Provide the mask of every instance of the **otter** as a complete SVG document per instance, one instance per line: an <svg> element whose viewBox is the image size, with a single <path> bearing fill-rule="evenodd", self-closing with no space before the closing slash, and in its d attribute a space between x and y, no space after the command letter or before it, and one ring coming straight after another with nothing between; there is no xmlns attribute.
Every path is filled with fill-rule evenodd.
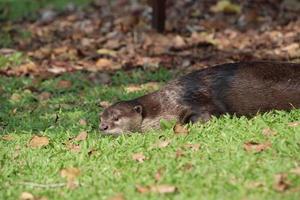
<svg viewBox="0 0 300 200"><path fill-rule="evenodd" d="M224 114L240 116L253 116L261 112L267 112L273 110L289 110L295 108L300 108L300 64L294 63L256 61L258 62L243 62L222 64L192 72L169 82L161 89L132 100L119 102L105 109L103 113L100 117L101 122L99 126L100 131L106 134L111 134L118 135L123 133L140 132L160 128L160 119L171 120L176 120L181 124L201 122L206 122L213 116L219 117Z"/></svg>

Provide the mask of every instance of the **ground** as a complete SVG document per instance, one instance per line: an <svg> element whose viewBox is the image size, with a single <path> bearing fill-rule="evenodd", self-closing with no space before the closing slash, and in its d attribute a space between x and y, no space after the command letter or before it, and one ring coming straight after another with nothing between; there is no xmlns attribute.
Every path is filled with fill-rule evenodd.
<svg viewBox="0 0 300 200"><path fill-rule="evenodd" d="M233 61L265 59L298 62L300 57L299 34L299 18L296 4L291 8L291 1L263 1L253 4L236 2L225 9L214 1L208 2L179 1L168 5L168 17L166 35L159 35L152 32L149 25L150 16L149 8L143 0L140 4L129 1L96 1L83 7L77 7L66 0L50 8L32 4L29 10L22 9L23 4L18 5L21 12L12 16L10 11L16 9L16 4L6 5L4 15L0 15L3 25L0 32L0 199L112 199L116 200L131 199L300 199L300 110L295 109L289 112L275 111L250 118L230 116L224 116L206 123L173 128L173 122L162 122L162 130L117 137L103 137L98 130L99 114L107 104L136 97L157 89L174 77L192 70L202 68L207 65Z"/></svg>

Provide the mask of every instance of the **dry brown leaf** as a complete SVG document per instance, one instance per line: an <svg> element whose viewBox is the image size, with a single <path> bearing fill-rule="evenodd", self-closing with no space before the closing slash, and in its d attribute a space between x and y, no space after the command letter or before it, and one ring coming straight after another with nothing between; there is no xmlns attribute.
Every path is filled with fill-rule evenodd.
<svg viewBox="0 0 300 200"><path fill-rule="evenodd" d="M90 149L88 152L89 157L90 156L93 156L97 154L98 150L97 152L97 149Z"/></svg>
<svg viewBox="0 0 300 200"><path fill-rule="evenodd" d="M189 148L194 151L198 151L200 147L200 144L185 144L184 147Z"/></svg>
<svg viewBox="0 0 300 200"><path fill-rule="evenodd" d="M300 175L300 167L296 167L296 168L290 170L290 172L296 174L296 175Z"/></svg>
<svg viewBox="0 0 300 200"><path fill-rule="evenodd" d="M86 126L87 125L87 121L83 119L80 119L79 124L82 126Z"/></svg>
<svg viewBox="0 0 300 200"><path fill-rule="evenodd" d="M7 134L8 135L3 135L1 138L2 140L7 141L12 141L16 139L11 135Z"/></svg>
<svg viewBox="0 0 300 200"><path fill-rule="evenodd" d="M40 136L34 135L31 139L28 144L29 147L34 148L38 148L46 146L49 144L49 138L45 136Z"/></svg>
<svg viewBox="0 0 300 200"><path fill-rule="evenodd" d="M300 121L296 121L294 122L289 122L288 125L290 127L296 127L300 125Z"/></svg>
<svg viewBox="0 0 300 200"><path fill-rule="evenodd" d="M99 104L100 107L105 108L106 108L112 105L110 102L106 101L101 101Z"/></svg>
<svg viewBox="0 0 300 200"><path fill-rule="evenodd" d="M80 133L74 138L74 141L83 141L87 139L88 135L89 134L85 131L84 131Z"/></svg>
<svg viewBox="0 0 300 200"><path fill-rule="evenodd" d="M160 87L159 83L155 82L147 82L149 83L142 84L142 88L146 89L144 90L153 91L158 90Z"/></svg>
<svg viewBox="0 0 300 200"><path fill-rule="evenodd" d="M13 155L13 159L16 159L18 156L19 158L20 152L21 147L18 145L16 145Z"/></svg>
<svg viewBox="0 0 300 200"><path fill-rule="evenodd" d="M138 192L143 194L144 193L148 193L150 191L149 187L146 186L136 185L136 189Z"/></svg>
<svg viewBox="0 0 300 200"><path fill-rule="evenodd" d="M249 142L244 143L244 149L249 152L260 152L266 150L266 149L271 147L271 143L270 142L262 143L258 143L253 141L249 141Z"/></svg>
<svg viewBox="0 0 300 200"><path fill-rule="evenodd" d="M13 93L10 98L11 101L16 102L20 101L22 97L21 95L17 93Z"/></svg>
<svg viewBox="0 0 300 200"><path fill-rule="evenodd" d="M125 196L122 194L117 194L113 196L109 198L107 199L109 200L125 200Z"/></svg>
<svg viewBox="0 0 300 200"><path fill-rule="evenodd" d="M176 152L175 157L178 158L183 157L184 156L184 152L182 150L178 149Z"/></svg>
<svg viewBox="0 0 300 200"><path fill-rule="evenodd" d="M65 168L60 171L60 173L61 177L69 179L73 179L79 176L81 172L80 173L80 169L73 167L69 167L71 168Z"/></svg>
<svg viewBox="0 0 300 200"><path fill-rule="evenodd" d="M241 12L241 7L238 5L230 2L230 0L222 0L218 1L216 5L213 6L209 9L213 12L219 12L230 13L237 14Z"/></svg>
<svg viewBox="0 0 300 200"><path fill-rule="evenodd" d="M79 184L76 180L76 178L81 174L80 169L73 167L69 167L71 168L66 168L61 170L60 173L61 177L62 177L67 179L67 187L71 189L73 189L79 186Z"/></svg>
<svg viewBox="0 0 300 200"><path fill-rule="evenodd" d="M96 51L98 52L97 53L101 55L108 55L112 57L116 57L117 56L117 52L113 50L107 49L100 49Z"/></svg>
<svg viewBox="0 0 300 200"><path fill-rule="evenodd" d="M124 88L126 92L130 93L131 92L135 92L143 90L141 86L142 85L137 85L133 84L131 85L130 85Z"/></svg>
<svg viewBox="0 0 300 200"><path fill-rule="evenodd" d="M183 171L191 171L194 167L194 165L190 163L187 163L183 165L182 168Z"/></svg>
<svg viewBox="0 0 300 200"><path fill-rule="evenodd" d="M156 181L160 181L162 177L164 172L165 172L165 168L159 168L156 172L154 176L154 177Z"/></svg>
<svg viewBox="0 0 300 200"><path fill-rule="evenodd" d="M132 155L132 159L136 161L141 163L145 161L146 158L143 153L136 153Z"/></svg>
<svg viewBox="0 0 300 200"><path fill-rule="evenodd" d="M176 124L173 128L174 133L177 135L188 135L189 133L188 129L184 126L180 124Z"/></svg>
<svg viewBox="0 0 300 200"><path fill-rule="evenodd" d="M164 194L168 193L172 193L176 192L177 188L175 186L169 185L152 185L154 186L150 186L150 191L154 193Z"/></svg>
<svg viewBox="0 0 300 200"><path fill-rule="evenodd" d="M172 46L177 49L181 49L185 47L186 45L186 43L184 39L179 35L178 35L174 37L173 40Z"/></svg>
<svg viewBox="0 0 300 200"><path fill-rule="evenodd" d="M34 195L28 192L22 192L19 198L21 200L35 200L35 199Z"/></svg>
<svg viewBox="0 0 300 200"><path fill-rule="evenodd" d="M16 108L15 107L12 111L13 114L16 114L18 109Z"/></svg>
<svg viewBox="0 0 300 200"><path fill-rule="evenodd" d="M70 89L68 88L72 87L72 82L68 80L61 80L57 83L56 88L61 89Z"/></svg>
<svg viewBox="0 0 300 200"><path fill-rule="evenodd" d="M42 92L42 93L38 95L38 99L42 101L43 100L47 100L51 97L51 93L47 92Z"/></svg>
<svg viewBox="0 0 300 200"><path fill-rule="evenodd" d="M172 141L168 140L162 140L164 141L160 141L156 144L154 146L158 148L163 148L167 147L170 143Z"/></svg>
<svg viewBox="0 0 300 200"><path fill-rule="evenodd" d="M176 192L177 188L175 186L169 185L157 185L147 186L143 186L137 185L136 188L139 193L147 193L149 192L163 194L172 193Z"/></svg>
<svg viewBox="0 0 300 200"><path fill-rule="evenodd" d="M75 144L70 141L69 141L65 143L67 144L66 145L67 149L74 153L79 153L81 150L81 148L79 144Z"/></svg>
<svg viewBox="0 0 300 200"><path fill-rule="evenodd" d="M276 174L274 178L275 180L273 187L276 191L281 192L283 192L290 188L291 184L289 180L287 180L287 174L281 173L280 174Z"/></svg>
<svg viewBox="0 0 300 200"><path fill-rule="evenodd" d="M98 59L95 65L95 66L87 68L92 71L111 70L116 70L121 68L123 66L119 65L121 64L115 63L111 60L106 58L102 58Z"/></svg>
<svg viewBox="0 0 300 200"><path fill-rule="evenodd" d="M297 43L293 43L283 48L282 49L282 50L287 52L289 56L289 57L293 58L295 57L299 57L300 53L300 46L298 42Z"/></svg>
<svg viewBox="0 0 300 200"><path fill-rule="evenodd" d="M252 189L262 187L264 186L264 183L257 181L251 181L247 183L246 186L247 188Z"/></svg>
<svg viewBox="0 0 300 200"><path fill-rule="evenodd" d="M32 73L37 73L39 72L39 68L38 67L35 63L31 62L27 62L29 63L21 64L20 66L13 68L10 70L9 69L9 73L13 74L14 75L22 75Z"/></svg>
<svg viewBox="0 0 300 200"><path fill-rule="evenodd" d="M277 132L268 127L269 128L265 128L262 130L262 134L266 136L273 136L277 134Z"/></svg>

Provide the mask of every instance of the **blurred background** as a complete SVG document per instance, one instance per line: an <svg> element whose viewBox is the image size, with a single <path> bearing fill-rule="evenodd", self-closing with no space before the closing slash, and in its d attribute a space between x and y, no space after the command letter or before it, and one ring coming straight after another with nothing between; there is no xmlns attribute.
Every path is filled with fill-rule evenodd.
<svg viewBox="0 0 300 200"><path fill-rule="evenodd" d="M188 71L219 63L248 60L279 60L299 62L300 54L300 0L262 0L258 1L200 0L160 1L152 0L44 0L0 0L0 73L7 75L27 75L58 74L80 70L93 72L104 71L127 70L138 68L150 70L155 70L160 67Z"/></svg>

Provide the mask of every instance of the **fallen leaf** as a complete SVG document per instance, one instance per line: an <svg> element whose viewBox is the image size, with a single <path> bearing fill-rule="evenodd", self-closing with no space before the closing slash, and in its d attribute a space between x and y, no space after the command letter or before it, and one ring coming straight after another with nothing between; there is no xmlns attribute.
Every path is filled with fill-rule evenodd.
<svg viewBox="0 0 300 200"><path fill-rule="evenodd" d="M185 144L184 146L188 148L189 148L194 151L198 151L200 147L200 144Z"/></svg>
<svg viewBox="0 0 300 200"><path fill-rule="evenodd" d="M43 100L47 100L51 97L51 93L47 92L42 92L42 93L38 95L38 99L42 101Z"/></svg>
<svg viewBox="0 0 300 200"><path fill-rule="evenodd" d="M268 127L269 128L265 128L262 130L262 134L266 136L273 136L277 134L277 132Z"/></svg>
<svg viewBox="0 0 300 200"><path fill-rule="evenodd" d="M155 186L150 186L150 191L154 193L166 194L167 193L173 193L178 189L174 186L170 185L153 185Z"/></svg>
<svg viewBox="0 0 300 200"><path fill-rule="evenodd" d="M142 88L143 88L148 91L154 91L159 89L160 87L159 83L155 82L147 82L149 83L142 84Z"/></svg>
<svg viewBox="0 0 300 200"><path fill-rule="evenodd" d="M88 152L89 157L90 156L93 156L97 154L98 150L97 152L97 149L90 149Z"/></svg>
<svg viewBox="0 0 300 200"><path fill-rule="evenodd" d="M176 124L173 128L174 133L177 135L188 135L189 133L188 129L184 126L180 124Z"/></svg>
<svg viewBox="0 0 300 200"><path fill-rule="evenodd" d="M191 171L194 167L194 165L190 163L187 163L183 165L182 168L183 171Z"/></svg>
<svg viewBox="0 0 300 200"><path fill-rule="evenodd" d="M136 185L136 189L138 192L143 194L144 193L148 193L150 191L149 187L142 186L140 185Z"/></svg>
<svg viewBox="0 0 300 200"><path fill-rule="evenodd" d="M244 149L249 152L251 151L256 152L260 152L266 150L266 149L271 147L271 143L269 142L263 143L259 143L252 141L244 143Z"/></svg>
<svg viewBox="0 0 300 200"><path fill-rule="evenodd" d="M7 134L8 135L3 135L1 138L2 140L7 141L12 141L16 139L11 135Z"/></svg>
<svg viewBox="0 0 300 200"><path fill-rule="evenodd" d="M21 147L18 145L17 144L13 153L13 159L15 159L19 157L20 153L20 151Z"/></svg>
<svg viewBox="0 0 300 200"><path fill-rule="evenodd" d="M178 35L174 37L173 40L172 46L176 49L181 49L185 47L186 45L186 43L184 39L179 35Z"/></svg>
<svg viewBox="0 0 300 200"><path fill-rule="evenodd" d="M35 200L35 197L33 196L34 195L28 192L22 192L19 199L22 200Z"/></svg>
<svg viewBox="0 0 300 200"><path fill-rule="evenodd" d="M160 181L162 177L164 172L165 172L165 168L159 168L156 172L154 176L154 177L156 181Z"/></svg>
<svg viewBox="0 0 300 200"><path fill-rule="evenodd" d="M133 92L137 92L142 90L142 89L141 85L136 85L135 84L127 86L124 88L127 93Z"/></svg>
<svg viewBox="0 0 300 200"><path fill-rule="evenodd" d="M10 98L11 101L16 102L20 101L22 97L21 95L17 93L13 93Z"/></svg>
<svg viewBox="0 0 300 200"><path fill-rule="evenodd" d="M105 58L102 58L98 59L95 65L96 66L92 66L88 69L91 71L95 71L110 70L116 70L121 68L122 66L120 64L116 63L109 59Z"/></svg>
<svg viewBox="0 0 300 200"><path fill-rule="evenodd" d="M291 185L290 181L288 180L287 179L287 174L281 173L280 174L276 174L274 178L275 180L273 187L276 191L281 192L283 192L287 190Z"/></svg>
<svg viewBox="0 0 300 200"><path fill-rule="evenodd" d="M8 70L8 73L14 75L20 76L21 75L25 75L30 73L34 74L38 74L40 70L39 70L38 66L34 63L33 62L30 62L22 64L17 67L15 67L10 70Z"/></svg>
<svg viewBox="0 0 300 200"><path fill-rule="evenodd" d="M125 200L125 196L122 194L116 194L116 195L109 198L107 199L110 200Z"/></svg>
<svg viewBox="0 0 300 200"><path fill-rule="evenodd" d="M172 141L168 140L162 140L164 141L160 141L156 144L154 146L158 148L163 148L167 147L170 143Z"/></svg>
<svg viewBox="0 0 300 200"><path fill-rule="evenodd" d="M141 163L145 161L146 158L143 153L136 153L132 155L132 159L136 161Z"/></svg>
<svg viewBox="0 0 300 200"><path fill-rule="evenodd" d="M100 107L105 108L106 108L112 105L110 102L106 101L101 101L99 104Z"/></svg>
<svg viewBox="0 0 300 200"><path fill-rule="evenodd" d="M89 134L85 131L84 131L80 133L74 138L74 141L83 141L87 139L88 135Z"/></svg>
<svg viewBox="0 0 300 200"><path fill-rule="evenodd" d="M300 125L300 122L298 121L294 121L296 122L289 122L288 125L290 127L296 127Z"/></svg>
<svg viewBox="0 0 300 200"><path fill-rule="evenodd" d="M72 87L72 82L68 80L61 80L57 83L56 88L61 89L68 89Z"/></svg>
<svg viewBox="0 0 300 200"><path fill-rule="evenodd" d="M81 150L81 148L79 144L75 144L70 141L69 141L65 143L67 144L66 145L67 149L74 153L79 153Z"/></svg>
<svg viewBox="0 0 300 200"><path fill-rule="evenodd" d="M80 169L73 167L69 167L71 168L65 168L60 171L61 177L69 179L73 179L79 176L81 172L80 173Z"/></svg>
<svg viewBox="0 0 300 200"><path fill-rule="evenodd" d="M82 119L80 119L79 124L82 126L86 126L87 124L86 120Z"/></svg>
<svg viewBox="0 0 300 200"><path fill-rule="evenodd" d="M220 12L238 14L241 12L241 7L239 5L232 3L228 0L221 0L219 1L218 1L216 5L213 6L209 9L213 12Z"/></svg>
<svg viewBox="0 0 300 200"><path fill-rule="evenodd" d="M290 172L296 174L296 175L300 175L300 167L296 167L296 168L290 170Z"/></svg>
<svg viewBox="0 0 300 200"><path fill-rule="evenodd" d="M49 138L45 136L40 136L34 135L29 142L28 146L32 148L38 148L46 146L49 144Z"/></svg>
<svg viewBox="0 0 300 200"><path fill-rule="evenodd" d="M97 53L100 55L108 55L112 57L116 57L117 56L117 52L113 50L107 49L100 49L96 51L98 52Z"/></svg>
<svg viewBox="0 0 300 200"><path fill-rule="evenodd" d="M184 156L184 152L182 150L178 149L176 152L175 157L178 158L183 157Z"/></svg>
<svg viewBox="0 0 300 200"><path fill-rule="evenodd" d="M263 187L264 185L264 183L257 181L251 181L247 183L246 186L247 188L252 189L260 187Z"/></svg>
<svg viewBox="0 0 300 200"><path fill-rule="evenodd" d="M80 169L73 167L69 167L71 168L65 168L60 171L61 178L62 177L67 179L67 187L71 189L73 189L79 186L79 184L76 180L76 179L80 174L81 173Z"/></svg>
<svg viewBox="0 0 300 200"><path fill-rule="evenodd" d="M293 43L283 48L282 49L282 50L287 52L288 53L290 58L299 57L300 53L300 46L298 42L297 43Z"/></svg>
<svg viewBox="0 0 300 200"><path fill-rule="evenodd" d="M12 111L13 114L16 114L18 109L16 108L15 107Z"/></svg>

